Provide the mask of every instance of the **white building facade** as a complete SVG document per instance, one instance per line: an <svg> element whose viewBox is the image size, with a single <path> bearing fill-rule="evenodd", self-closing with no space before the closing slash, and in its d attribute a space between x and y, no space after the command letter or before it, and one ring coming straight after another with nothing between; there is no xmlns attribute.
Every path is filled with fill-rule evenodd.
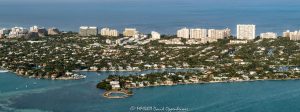
<svg viewBox="0 0 300 112"><path fill-rule="evenodd" d="M256 35L256 26L251 24L252 25L248 24L238 24L237 27L237 39L248 40L254 40Z"/></svg>
<svg viewBox="0 0 300 112"><path fill-rule="evenodd" d="M232 34L231 33L230 29L226 28L227 29L216 30L218 29L209 29L208 32L208 38L215 39L216 40L221 39L225 39L223 38L228 37Z"/></svg>
<svg viewBox="0 0 300 112"><path fill-rule="evenodd" d="M199 28L195 29L190 29L190 39L197 39L206 38L207 36L207 29L202 29Z"/></svg>
<svg viewBox="0 0 300 112"><path fill-rule="evenodd" d="M152 39L160 39L161 37L161 36L158 32L152 31L151 33Z"/></svg>
<svg viewBox="0 0 300 112"><path fill-rule="evenodd" d="M276 39L277 38L277 34L273 32L268 32L264 33L261 33L260 36L262 39Z"/></svg>
<svg viewBox="0 0 300 112"><path fill-rule="evenodd" d="M189 34L190 36L189 32L190 33L189 29L185 28L181 28L183 29L179 29L177 32L177 37L189 39Z"/></svg>
<svg viewBox="0 0 300 112"><path fill-rule="evenodd" d="M125 28L124 32L123 30L123 35L126 37L132 37L138 34L138 30L137 32L136 28Z"/></svg>
<svg viewBox="0 0 300 112"><path fill-rule="evenodd" d="M101 35L104 36L110 36L115 37L119 36L119 34L117 30L108 28L102 28L100 32Z"/></svg>
<svg viewBox="0 0 300 112"><path fill-rule="evenodd" d="M298 31L290 32L289 36L290 40L292 40L296 41L300 40L300 30Z"/></svg>

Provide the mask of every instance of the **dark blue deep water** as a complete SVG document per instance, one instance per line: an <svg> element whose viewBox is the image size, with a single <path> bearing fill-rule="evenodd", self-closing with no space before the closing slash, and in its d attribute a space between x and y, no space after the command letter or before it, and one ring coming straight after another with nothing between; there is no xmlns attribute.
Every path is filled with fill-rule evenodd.
<svg viewBox="0 0 300 112"><path fill-rule="evenodd" d="M199 84L162 87L157 87L138 89L133 89L135 95L126 99L107 99L102 97L101 95L104 91L94 88L98 81L104 78L109 74L114 74L125 75L130 73L128 72L102 72L98 73L92 72L84 72L88 77L87 79L75 81L62 81L42 80L30 79L19 77L12 73L0 74L0 112L82 112L147 112L145 111L131 111L130 109L136 109L136 107L177 108L187 109L191 112L286 112L299 112L300 96L300 80L280 81L262 81L254 82L232 83Z"/></svg>
<svg viewBox="0 0 300 112"><path fill-rule="evenodd" d="M296 0L46 0L0 0L0 27L4 27L21 26L28 27L33 25L37 25L46 27L50 27L54 26L66 30L78 31L78 27L82 25L93 25L101 27L110 27L122 30L126 27L135 27L146 34L153 30L169 34L175 34L176 30L182 27L224 28L228 27L232 29L235 36L236 24L241 23L257 24L257 33L271 31L281 34L285 30L300 30L300 1Z"/></svg>

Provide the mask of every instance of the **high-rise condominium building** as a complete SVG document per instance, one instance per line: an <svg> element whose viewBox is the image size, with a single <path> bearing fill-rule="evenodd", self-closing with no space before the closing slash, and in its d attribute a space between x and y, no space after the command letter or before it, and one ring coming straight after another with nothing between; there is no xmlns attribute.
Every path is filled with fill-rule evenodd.
<svg viewBox="0 0 300 112"><path fill-rule="evenodd" d="M255 25L240 24L238 24L237 27L237 39L240 39L251 40L255 39L255 34L256 36L255 32L256 28Z"/></svg>
<svg viewBox="0 0 300 112"><path fill-rule="evenodd" d="M198 28L196 29L190 29L190 38L193 39L197 39L206 38L207 36L207 29L202 29Z"/></svg>
<svg viewBox="0 0 300 112"><path fill-rule="evenodd" d="M285 37L289 38L290 36L290 32L291 34L290 30L286 30L288 31L283 32L283 37Z"/></svg>
<svg viewBox="0 0 300 112"><path fill-rule="evenodd" d="M218 30L216 29L209 29L208 32L208 38L215 39L216 40L220 39L224 39L225 37L229 37L231 34L231 30L227 28L225 29Z"/></svg>
<svg viewBox="0 0 300 112"><path fill-rule="evenodd" d="M152 38L155 39L160 39L161 35L157 32L153 31L151 33Z"/></svg>
<svg viewBox="0 0 300 112"><path fill-rule="evenodd" d="M37 26L34 26L30 27L30 28L29 32L36 33L39 37L43 37L43 36L47 35L47 30L45 28L41 28Z"/></svg>
<svg viewBox="0 0 300 112"><path fill-rule="evenodd" d="M28 30L22 27L13 27L11 30L10 34L9 32L9 38L16 38L26 36L24 35L28 34Z"/></svg>
<svg viewBox="0 0 300 112"><path fill-rule="evenodd" d="M273 32L267 32L265 33L261 33L260 36L261 38L266 39L276 39L277 38L277 34Z"/></svg>
<svg viewBox="0 0 300 112"><path fill-rule="evenodd" d="M98 28L93 26L88 27L90 26L81 26L79 31L79 35L84 36L94 36L98 34Z"/></svg>
<svg viewBox="0 0 300 112"><path fill-rule="evenodd" d="M179 29L177 32L177 37L179 37L189 39L189 36L190 30L186 28L181 28L183 29Z"/></svg>
<svg viewBox="0 0 300 112"><path fill-rule="evenodd" d="M115 37L119 36L118 31L114 29L104 28L102 28L100 32L102 36L111 36Z"/></svg>
<svg viewBox="0 0 300 112"><path fill-rule="evenodd" d="M59 29L55 28L49 28L48 31L48 35L56 35L60 34L60 33Z"/></svg>
<svg viewBox="0 0 300 112"><path fill-rule="evenodd" d="M28 31L33 32L38 32L39 27L37 26L33 26L29 28L31 29Z"/></svg>
<svg viewBox="0 0 300 112"><path fill-rule="evenodd" d="M291 40L295 40L296 41L300 40L300 29L299 31L289 32L289 39Z"/></svg>
<svg viewBox="0 0 300 112"><path fill-rule="evenodd" d="M124 32L123 30L123 35L127 37L132 37L138 34L138 31L134 28L125 28Z"/></svg>

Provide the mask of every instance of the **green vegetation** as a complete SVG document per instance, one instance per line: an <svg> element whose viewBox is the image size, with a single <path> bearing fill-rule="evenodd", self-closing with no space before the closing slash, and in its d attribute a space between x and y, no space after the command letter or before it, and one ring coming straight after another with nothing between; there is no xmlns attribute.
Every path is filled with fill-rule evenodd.
<svg viewBox="0 0 300 112"><path fill-rule="evenodd" d="M107 90L111 90L112 88L112 86L107 82L101 82L97 84L97 88Z"/></svg>
<svg viewBox="0 0 300 112"><path fill-rule="evenodd" d="M245 75L251 78L259 77L260 78L278 78L275 74L282 73L289 76L298 77L299 73L291 68L285 71L278 71L277 69L282 66L295 67L300 65L300 46L299 41L291 41L286 38L270 39L258 39L254 41L250 41L246 44L228 44L232 37L211 43L196 45L168 45L157 42L160 40L154 40L144 44L136 44L140 41L131 41L124 45L117 44L117 41L121 41L119 37L105 37L99 36L81 37L74 33L70 32L64 34L42 38L26 39L21 38L15 39L4 39L0 40L0 67L13 71L20 75L38 78L50 78L71 77L67 73L76 70L85 70L98 71L103 70L122 71L126 70L128 71L152 69L177 68L200 68L207 72L211 72L214 76L225 77L241 77L241 75ZM169 39L176 38L173 36L162 35L162 39ZM175 76L171 78L174 82L181 79ZM149 80L150 84L156 80ZM154 77L158 76L149 76L149 78ZM160 80L167 80L163 78Z"/></svg>

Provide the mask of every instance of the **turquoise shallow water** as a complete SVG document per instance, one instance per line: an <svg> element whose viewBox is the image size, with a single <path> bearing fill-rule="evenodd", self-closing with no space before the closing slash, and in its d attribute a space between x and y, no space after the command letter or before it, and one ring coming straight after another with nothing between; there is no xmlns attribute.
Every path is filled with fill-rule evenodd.
<svg viewBox="0 0 300 112"><path fill-rule="evenodd" d="M22 112L76 112L127 112L127 111L138 112L137 107L154 107L159 108L166 107L174 108L178 107L187 109L191 112L254 112L258 111L271 112L280 112L285 111L294 112L298 112L300 108L298 105L300 102L300 81L296 80L286 81L263 81L253 82L231 83L202 84L173 86L163 87L155 87L139 89L133 89L135 95L126 99L107 99L102 97L101 95L104 91L94 88L98 81L104 78L109 74L114 74L125 75L130 72L100 72L100 74L93 72L83 72L88 75L88 79L75 81L60 81L42 80L30 79L19 77L11 73L4 74L0 74L0 111L9 112L13 112L17 111ZM150 73L154 71L146 71Z"/></svg>

